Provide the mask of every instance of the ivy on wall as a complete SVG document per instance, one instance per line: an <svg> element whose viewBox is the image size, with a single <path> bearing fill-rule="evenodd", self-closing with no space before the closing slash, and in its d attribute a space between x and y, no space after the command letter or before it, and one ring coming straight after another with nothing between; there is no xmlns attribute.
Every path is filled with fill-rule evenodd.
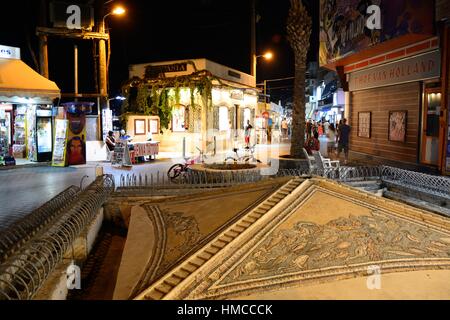
<svg viewBox="0 0 450 320"><path fill-rule="evenodd" d="M172 118L172 109L181 102L180 90L184 88L188 88L190 92L190 108L192 112L199 112L198 108L206 107L208 110L212 110L212 95L213 81L216 81L218 86L236 89L236 88L222 82L221 79L214 76L208 70L198 70L192 60L185 63L193 65L194 70L193 74L174 77L146 78L135 77L127 81L122 88L122 94L127 98L122 105L122 115L121 119L123 127L125 128L129 116L138 114L143 115L152 115L160 117L161 128L169 129Z"/></svg>
<svg viewBox="0 0 450 320"><path fill-rule="evenodd" d="M220 79L213 76L209 71L201 70L188 75L168 78L148 79L133 78L123 85L122 89L123 95L127 98L122 107L122 124L126 124L128 116L132 114L155 115L160 117L161 128L169 128L172 116L172 110L175 105L180 104L180 88L188 88L190 92L190 106L194 109L200 105L208 108L212 108L212 93L213 81L216 80L221 83ZM201 104L196 100L201 99Z"/></svg>

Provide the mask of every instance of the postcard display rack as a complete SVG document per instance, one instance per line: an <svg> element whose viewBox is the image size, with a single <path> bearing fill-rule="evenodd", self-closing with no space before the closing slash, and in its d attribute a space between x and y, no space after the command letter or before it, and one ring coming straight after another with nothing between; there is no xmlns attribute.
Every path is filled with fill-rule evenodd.
<svg viewBox="0 0 450 320"><path fill-rule="evenodd" d="M7 137L8 133L6 125L6 119L2 119L0 116L0 164L3 163L4 157L8 156L9 151L8 148L8 139Z"/></svg>
<svg viewBox="0 0 450 320"><path fill-rule="evenodd" d="M27 112L26 106L21 106L16 109L14 125L14 135L13 154L15 158L22 158L25 156L26 142L26 110Z"/></svg>

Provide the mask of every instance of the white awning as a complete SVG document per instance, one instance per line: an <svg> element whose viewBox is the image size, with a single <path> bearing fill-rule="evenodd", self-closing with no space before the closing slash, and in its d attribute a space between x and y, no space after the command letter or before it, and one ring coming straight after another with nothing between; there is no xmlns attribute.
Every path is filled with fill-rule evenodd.
<svg viewBox="0 0 450 320"><path fill-rule="evenodd" d="M22 61L13 59L4 59L0 58L0 102L25 103L31 103L35 104L44 103L52 103L52 99L60 98L60 90L54 82L47 79L36 72Z"/></svg>

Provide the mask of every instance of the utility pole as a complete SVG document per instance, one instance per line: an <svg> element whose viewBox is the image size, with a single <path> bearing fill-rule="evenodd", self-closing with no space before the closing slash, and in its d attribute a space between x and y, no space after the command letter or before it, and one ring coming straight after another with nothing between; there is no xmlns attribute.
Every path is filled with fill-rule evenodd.
<svg viewBox="0 0 450 320"><path fill-rule="evenodd" d="M39 66L40 74L45 77L49 78L48 55L48 40L47 35L41 34L39 36ZM39 25L42 27L47 27L47 0L40 0L40 6Z"/></svg>
<svg viewBox="0 0 450 320"><path fill-rule="evenodd" d="M256 0L251 0L251 65L252 63L251 71L251 75L255 77L255 84L256 82L256 52Z"/></svg>
<svg viewBox="0 0 450 320"><path fill-rule="evenodd" d="M99 84L101 105L101 109L106 108L108 103L107 80L108 82L107 75L107 68L106 63L107 65L106 48L106 40L100 38L98 47L99 51ZM102 0L98 0L98 6L97 23L99 30L98 30L100 34L105 34L106 32L104 16L105 16L104 11L104 6L105 2ZM102 110L99 110L100 115Z"/></svg>
<svg viewBox="0 0 450 320"><path fill-rule="evenodd" d="M79 95L78 94L78 46L76 45L74 45L74 84L75 96ZM75 98L75 101L77 101L77 98Z"/></svg>

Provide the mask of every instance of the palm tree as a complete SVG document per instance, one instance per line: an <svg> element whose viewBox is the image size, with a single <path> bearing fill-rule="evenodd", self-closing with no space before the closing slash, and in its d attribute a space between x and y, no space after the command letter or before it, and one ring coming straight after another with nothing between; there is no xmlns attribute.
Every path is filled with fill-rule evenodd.
<svg viewBox="0 0 450 320"><path fill-rule="evenodd" d="M306 59L310 44L309 42L312 28L312 20L301 0L291 0L291 5L287 20L287 38L294 52L295 62L295 76L293 96L293 106L292 137L290 153L292 158L302 158L302 150L305 140L305 83Z"/></svg>

